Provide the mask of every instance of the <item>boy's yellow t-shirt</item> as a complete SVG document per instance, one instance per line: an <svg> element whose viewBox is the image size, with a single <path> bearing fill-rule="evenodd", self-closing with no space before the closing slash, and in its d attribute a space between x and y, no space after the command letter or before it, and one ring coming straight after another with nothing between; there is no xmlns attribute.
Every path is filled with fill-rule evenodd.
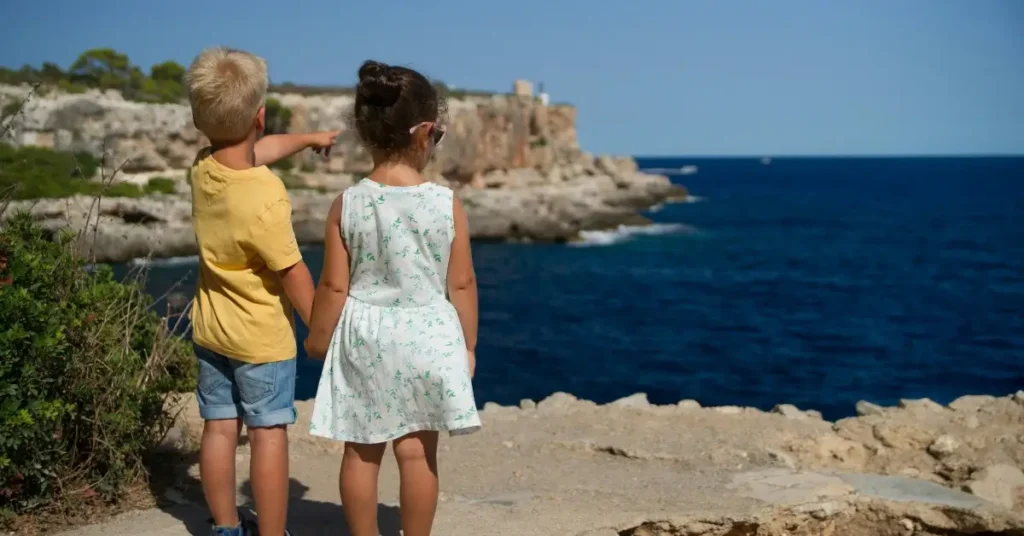
<svg viewBox="0 0 1024 536"><path fill-rule="evenodd" d="M291 222L291 203L283 182L265 166L241 170L228 169L206 153L202 153L191 170L193 224L199 248L200 271L191 317L194 343L231 358L250 363L262 363L286 360L296 356L293 309L275 272L294 265L302 260Z"/></svg>

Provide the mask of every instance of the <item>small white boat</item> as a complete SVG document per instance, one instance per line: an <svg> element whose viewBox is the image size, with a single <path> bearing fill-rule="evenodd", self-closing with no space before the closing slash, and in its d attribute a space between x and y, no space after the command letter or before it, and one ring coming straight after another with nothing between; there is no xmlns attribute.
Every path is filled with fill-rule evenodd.
<svg viewBox="0 0 1024 536"><path fill-rule="evenodd" d="M695 165L688 165L680 167L679 173L683 175L687 175L696 174L698 171L698 167Z"/></svg>

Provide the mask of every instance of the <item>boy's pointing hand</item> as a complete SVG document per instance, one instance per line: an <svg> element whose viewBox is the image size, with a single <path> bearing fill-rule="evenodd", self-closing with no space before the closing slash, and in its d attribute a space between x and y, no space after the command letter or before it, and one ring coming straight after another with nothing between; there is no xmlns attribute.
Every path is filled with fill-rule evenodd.
<svg viewBox="0 0 1024 536"><path fill-rule="evenodd" d="M321 154L326 158L330 156L331 149L335 144L337 138L342 131L338 130L332 131L311 133L310 147L318 154Z"/></svg>

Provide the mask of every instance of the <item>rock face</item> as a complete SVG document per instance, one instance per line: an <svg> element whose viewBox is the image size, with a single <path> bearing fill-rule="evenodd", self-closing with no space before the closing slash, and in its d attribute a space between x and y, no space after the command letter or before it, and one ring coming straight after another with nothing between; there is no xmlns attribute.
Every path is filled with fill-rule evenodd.
<svg viewBox="0 0 1024 536"><path fill-rule="evenodd" d="M484 431L464 437L442 439L440 446L441 492L435 530L438 534L514 536L566 535L571 536L951 536L963 534L1021 536L1024 532L1024 477L1020 470L1024 448L1024 407L1008 396L973 404L954 404L964 411L928 404L908 404L873 415L831 423L809 416L791 418L791 407L768 413L749 408L724 412L690 403L657 406L640 393L603 406L558 392L539 402L524 400L516 408L487 403L481 414ZM297 401L298 421L290 433L291 473L294 491L289 510L290 527L312 534L337 533L343 520L337 489L337 467L343 444L305 434L312 411L312 401ZM180 467L180 495L192 501L172 517L156 509L73 532L73 536L148 534L185 535L193 515L199 527L208 514L203 502L197 468ZM925 474L941 463L928 453L926 437L958 436L965 443L948 456L973 469L961 477ZM381 534L399 533L394 518L400 490L396 464L388 460L381 466ZM912 423L920 429L905 439L896 432L890 443L907 447L880 454L871 449L880 444L869 431L885 423L894 431ZM202 430L196 403L189 395L183 421L191 434ZM960 433L965 410L980 421L972 436ZM240 481L247 477L249 446L243 446L238 459ZM860 448L860 458L848 455Z"/></svg>
<svg viewBox="0 0 1024 536"><path fill-rule="evenodd" d="M465 204L474 238L549 241L572 240L581 231L647 223L636 212L667 200L686 197L686 192L665 177L640 173L632 158L596 157L580 150L575 129L576 109L566 105L545 106L531 98L492 96L449 101L448 135L425 174L432 180L455 188ZM37 145L65 151L85 151L104 156L108 167L121 166L122 173L115 180L134 180L157 175L184 180L184 171L207 141L193 126L188 105L146 104L124 100L117 92L93 92L71 95L59 93L30 97L12 122L8 138L18 145ZM350 96L277 94L272 96L291 109L291 131L343 130L328 161L307 151L293 158L295 172L288 172L289 182L312 189L294 191L297 231L302 242L317 242L322 239L322 221L334 196L373 166L346 120L353 102ZM97 241L89 246L101 261L119 261L144 255L163 256L195 253L194 239L184 230L190 227L187 187L182 183L179 197L167 196L153 199L104 201ZM49 227L83 224L79 199L13 204L13 210L30 210ZM0 107L27 98L29 91L26 87L0 86Z"/></svg>
<svg viewBox="0 0 1024 536"><path fill-rule="evenodd" d="M1010 396L999 398L993 397L965 396L944 407L930 400L902 401L899 407L870 412L863 416L839 420L831 426L831 431L812 442L796 441L787 446L791 455L805 467L828 467L913 477L968 491L1010 507L1020 508L1024 482L1019 469L1024 467L1024 404L1018 403Z"/></svg>

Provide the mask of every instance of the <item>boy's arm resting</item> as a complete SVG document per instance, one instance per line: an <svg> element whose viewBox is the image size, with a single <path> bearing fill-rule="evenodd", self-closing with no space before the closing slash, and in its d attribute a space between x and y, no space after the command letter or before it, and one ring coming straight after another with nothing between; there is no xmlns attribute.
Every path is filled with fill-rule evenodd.
<svg viewBox="0 0 1024 536"><path fill-rule="evenodd" d="M284 292L304 323L308 326L314 289L311 275L301 256L291 221L291 205L286 193L284 198L271 205L259 218L260 229L253 239L253 246L268 268L276 273L280 279Z"/></svg>
<svg viewBox="0 0 1024 536"><path fill-rule="evenodd" d="M447 281L450 301L456 309L463 331L467 350L470 354L471 374L475 366L475 349L477 342L478 320L478 301L476 281L472 258L468 218L456 194L453 203L453 212L455 235L452 243L447 276Z"/></svg>
<svg viewBox="0 0 1024 536"><path fill-rule="evenodd" d="M324 251L324 261L320 281L315 293L311 322L309 326L310 335L304 344L309 357L322 359L326 354L330 341L346 302L350 280L349 253L341 235L341 220L343 197L339 195L331 206L325 226Z"/></svg>
<svg viewBox="0 0 1024 536"><path fill-rule="evenodd" d="M254 150L256 166L268 165L293 155L307 148L314 148L319 154L322 150L325 156L329 156L331 147L333 146L340 131L319 132L294 134L281 134L264 136L256 142Z"/></svg>

